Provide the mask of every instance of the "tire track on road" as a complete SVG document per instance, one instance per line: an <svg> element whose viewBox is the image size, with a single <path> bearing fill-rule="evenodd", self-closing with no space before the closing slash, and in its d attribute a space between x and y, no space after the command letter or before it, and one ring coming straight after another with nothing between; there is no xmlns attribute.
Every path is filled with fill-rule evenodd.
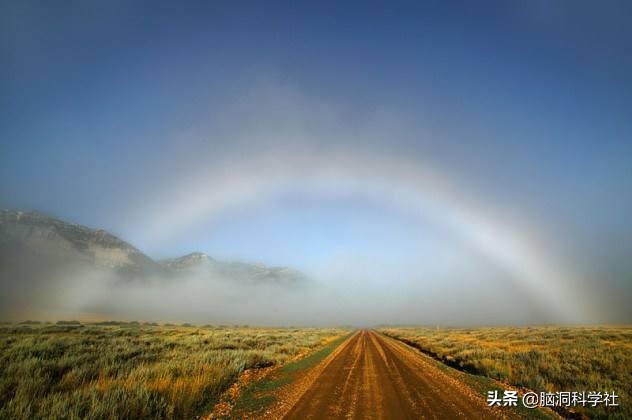
<svg viewBox="0 0 632 420"><path fill-rule="evenodd" d="M317 418L342 419L364 419L475 418L510 418L517 416L511 411L487 407L484 396L473 390L467 385L443 372L440 368L424 359L424 356L396 341L375 332L363 330L352 336L344 346L320 373L310 386L287 412L283 418L301 420Z"/></svg>

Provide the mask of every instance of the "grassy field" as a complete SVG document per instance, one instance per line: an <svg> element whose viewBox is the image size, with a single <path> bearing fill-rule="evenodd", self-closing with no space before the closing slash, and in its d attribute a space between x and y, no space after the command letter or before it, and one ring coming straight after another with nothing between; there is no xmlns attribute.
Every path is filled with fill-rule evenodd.
<svg viewBox="0 0 632 420"><path fill-rule="evenodd" d="M416 347L449 365L471 373L496 379L511 386L540 391L615 391L620 396L619 407L579 407L576 411L594 418L632 418L632 407L629 400L632 395L632 327L547 327L447 329L407 327L403 328L379 328L380 332L403 341Z"/></svg>
<svg viewBox="0 0 632 420"><path fill-rule="evenodd" d="M225 390L247 369L286 364L321 348L323 342L346 332L339 329L280 329L143 325L135 323L106 325L66 323L50 324L0 325L0 419L41 419L191 418L209 412Z"/></svg>

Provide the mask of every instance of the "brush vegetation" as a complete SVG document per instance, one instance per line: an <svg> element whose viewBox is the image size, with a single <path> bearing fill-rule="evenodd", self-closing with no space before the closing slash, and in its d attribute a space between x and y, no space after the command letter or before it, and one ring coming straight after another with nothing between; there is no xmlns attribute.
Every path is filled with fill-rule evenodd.
<svg viewBox="0 0 632 420"><path fill-rule="evenodd" d="M308 356L295 361L289 362L272 374L252 384L245 389L239 397L231 415L232 418L245 418L262 417L267 409L276 399L274 395L275 391L284 386L293 382L298 376L299 372L309 369L315 366L333 352L339 345L350 337L351 333L336 337L323 346L317 351L313 352Z"/></svg>
<svg viewBox="0 0 632 420"><path fill-rule="evenodd" d="M632 418L632 407L629 400L632 395L632 327L546 327L451 329L409 327L403 328L380 328L381 332L411 345L449 365L467 372L492 378L514 387L525 388L537 391L579 391L616 392L619 397L619 407L577 407L577 412L596 418Z"/></svg>
<svg viewBox="0 0 632 420"><path fill-rule="evenodd" d="M192 418L210 411L221 395L244 370L285 364L317 350L333 337L345 333L340 329L284 328L280 329L176 326L161 326L133 323L108 323L85 325L73 321L54 325L38 324L0 325L0 419L55 419Z"/></svg>

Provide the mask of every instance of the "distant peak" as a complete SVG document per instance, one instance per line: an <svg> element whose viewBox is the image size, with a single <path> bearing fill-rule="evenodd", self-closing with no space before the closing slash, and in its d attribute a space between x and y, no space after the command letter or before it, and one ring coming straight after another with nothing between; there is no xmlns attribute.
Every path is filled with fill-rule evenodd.
<svg viewBox="0 0 632 420"><path fill-rule="evenodd" d="M172 268L177 269L185 269L208 263L214 262L215 260L206 254L201 252L193 252L177 258L166 259L161 261L165 265Z"/></svg>
<svg viewBox="0 0 632 420"><path fill-rule="evenodd" d="M207 254L200 252L193 252L191 253L186 255L182 258L210 258Z"/></svg>
<svg viewBox="0 0 632 420"><path fill-rule="evenodd" d="M179 258L174 259L176 260L183 261L188 261L192 262L197 261L213 261L214 259L206 254L201 252L193 252L188 254L187 254Z"/></svg>

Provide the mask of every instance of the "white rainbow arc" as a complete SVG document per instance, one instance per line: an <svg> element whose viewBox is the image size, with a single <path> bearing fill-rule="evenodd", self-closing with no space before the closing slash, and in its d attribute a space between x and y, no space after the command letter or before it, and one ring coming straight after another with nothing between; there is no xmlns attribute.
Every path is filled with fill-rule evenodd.
<svg viewBox="0 0 632 420"><path fill-rule="evenodd" d="M338 150L331 153L270 155L231 161L230 165L215 167L191 176L185 187L180 182L168 195L170 199L154 203L152 209L142 213L152 215L142 236L146 242L164 241L177 232L221 215L230 210L272 198L287 191L313 191L359 195L409 213L430 214L434 222L447 224L464 239L512 273L522 288L557 315L557 320L571 322L594 318L597 309L589 307L589 301L576 284L576 277L568 268L549 260L543 251L546 247L536 236L534 232L517 224L498 220L486 206L458 189L444 176L428 166L404 157L378 156ZM162 226L158 231L154 226Z"/></svg>

